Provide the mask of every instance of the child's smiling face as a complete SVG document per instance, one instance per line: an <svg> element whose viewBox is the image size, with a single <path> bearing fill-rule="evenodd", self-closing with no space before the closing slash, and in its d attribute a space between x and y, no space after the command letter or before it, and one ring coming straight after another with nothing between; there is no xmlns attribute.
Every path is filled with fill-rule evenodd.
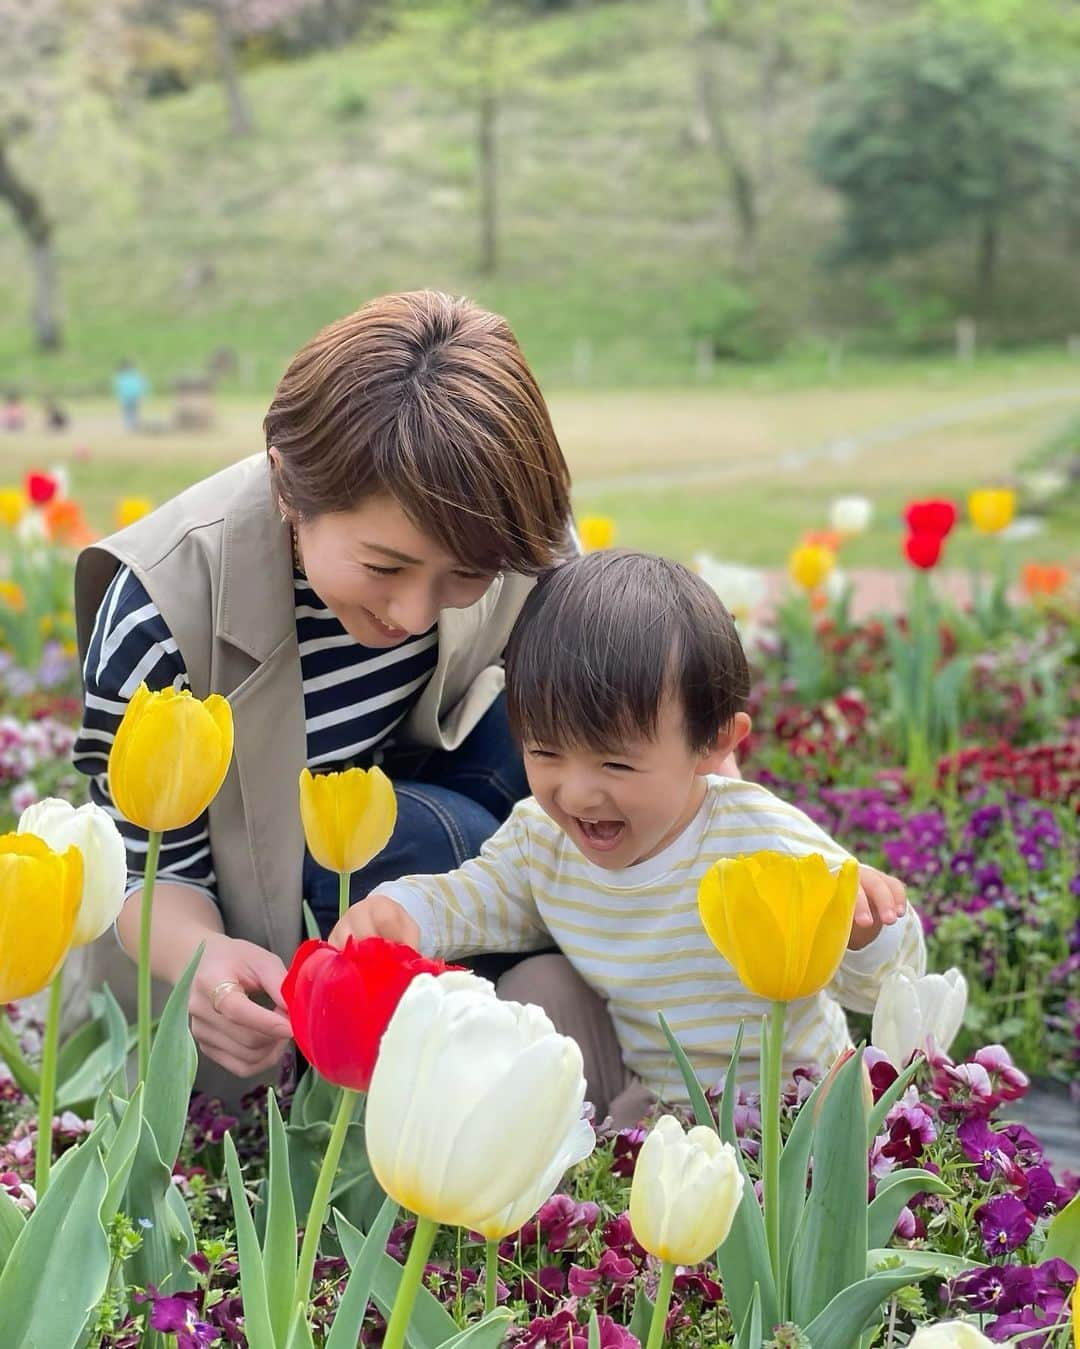
<svg viewBox="0 0 1080 1349"><path fill-rule="evenodd" d="M692 821L705 794L705 775L716 771L749 728L749 718L740 712L706 751L693 750L685 735L682 708L674 698L667 697L661 707L654 736L598 749L585 746L558 746L527 740L524 746L525 767L531 791L544 810L569 837L590 862L607 869L623 868L650 859L674 841Z"/></svg>

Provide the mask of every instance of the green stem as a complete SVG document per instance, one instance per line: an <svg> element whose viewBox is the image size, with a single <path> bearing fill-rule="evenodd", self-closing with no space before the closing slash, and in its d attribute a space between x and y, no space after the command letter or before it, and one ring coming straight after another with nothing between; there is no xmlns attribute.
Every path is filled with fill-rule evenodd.
<svg viewBox="0 0 1080 1349"><path fill-rule="evenodd" d="M148 1069L151 1044L151 986L150 945L152 902L162 836L161 831L148 831L147 855L141 903L140 920L137 1011L138 1053L138 1076L140 1084L146 1080Z"/></svg>
<svg viewBox="0 0 1080 1349"><path fill-rule="evenodd" d="M350 882L351 872L345 871L339 873L339 919L344 917L350 905Z"/></svg>
<svg viewBox="0 0 1080 1349"><path fill-rule="evenodd" d="M42 1049L40 1089L36 1151L35 1186L38 1203L42 1199L48 1185L52 1152L52 1121L55 1099L60 1016L62 1000L62 987L63 967L60 967L50 985L44 1040Z"/></svg>
<svg viewBox="0 0 1080 1349"><path fill-rule="evenodd" d="M674 1263L663 1260L654 1309L652 1315L646 1349L660 1349L664 1338L664 1329L669 1308L675 1271Z"/></svg>
<svg viewBox="0 0 1080 1349"><path fill-rule="evenodd" d="M309 1209L299 1261L293 1301L307 1306L320 1237L349 1124L353 1115L358 1091L342 1087L342 1094Z"/></svg>
<svg viewBox="0 0 1080 1349"><path fill-rule="evenodd" d="M0 1058L6 1062L13 1079L23 1094L32 1099L36 1099L40 1092L40 1075L28 1062L23 1054L16 1035L6 1014L0 1010Z"/></svg>
<svg viewBox="0 0 1080 1349"><path fill-rule="evenodd" d="M774 1000L771 1007L768 1034L767 1057L766 1098L762 1103L762 1150L763 1200L767 1243L777 1300L781 1310L781 1320L786 1319L786 1300L780 1264L780 1164L781 1145L780 1122L780 1089L783 1052L786 1003Z"/></svg>
<svg viewBox="0 0 1080 1349"><path fill-rule="evenodd" d="M403 1349L406 1333L421 1280L439 1225L430 1219L418 1214L417 1222L405 1267L402 1274L383 1344L381 1349Z"/></svg>
<svg viewBox="0 0 1080 1349"><path fill-rule="evenodd" d="M487 1240L486 1245L485 1282L485 1292L484 1307L485 1315L495 1310L497 1303L497 1284L498 1240Z"/></svg>

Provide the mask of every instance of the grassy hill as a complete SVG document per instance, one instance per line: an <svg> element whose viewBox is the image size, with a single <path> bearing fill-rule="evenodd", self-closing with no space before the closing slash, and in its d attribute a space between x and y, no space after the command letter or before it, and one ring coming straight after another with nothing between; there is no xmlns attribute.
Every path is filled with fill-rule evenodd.
<svg viewBox="0 0 1080 1349"><path fill-rule="evenodd" d="M474 41L436 12L412 11L391 34L299 61L261 67L245 77L258 131L250 140L228 140L222 91L215 84L132 108L123 138L90 132L51 169L67 327L66 350L43 361L31 351L24 316L28 306L24 253L6 212L0 209L0 381L87 391L103 388L116 358L131 353L160 386L226 345L240 356L234 388L261 392L272 385L284 361L319 325L384 290L431 285L469 293L508 314L547 385L683 385L694 382L698 337L725 324L742 302L729 281L733 244L723 168L714 150L691 148L686 132L692 92L683 0L627 0L514 24L499 35L501 266L495 278L478 277ZM826 332L864 303L865 278L828 276L818 264L834 208L801 167L811 98L784 103L773 142L773 179L762 242L762 323L785 331ZM831 358L825 341L806 339L793 358L809 379L820 378ZM741 73L733 68L726 96L741 101ZM760 130L748 111L739 129L751 142ZM1040 285L1029 267L1022 284L1033 293ZM722 368L702 382L724 382Z"/></svg>

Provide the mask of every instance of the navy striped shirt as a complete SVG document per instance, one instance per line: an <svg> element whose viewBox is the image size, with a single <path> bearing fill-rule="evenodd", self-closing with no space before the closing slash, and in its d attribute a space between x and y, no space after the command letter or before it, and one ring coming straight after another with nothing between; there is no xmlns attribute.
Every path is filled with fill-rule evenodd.
<svg viewBox="0 0 1080 1349"><path fill-rule="evenodd" d="M414 707L438 662L437 628L390 649L364 647L349 635L299 571L294 571L295 610L305 714L307 766L313 771L338 769L384 742ZM108 754L128 701L143 680L153 692L170 686L180 690L190 685L184 660L161 613L130 569L122 567L113 580L100 606L84 666L84 720L73 750L74 766L90 778L90 798L111 812L122 832L128 849L129 885L142 880L147 845L145 832L123 819L112 805L107 782ZM164 833L158 876L200 887L216 899L216 883L206 814L184 829Z"/></svg>

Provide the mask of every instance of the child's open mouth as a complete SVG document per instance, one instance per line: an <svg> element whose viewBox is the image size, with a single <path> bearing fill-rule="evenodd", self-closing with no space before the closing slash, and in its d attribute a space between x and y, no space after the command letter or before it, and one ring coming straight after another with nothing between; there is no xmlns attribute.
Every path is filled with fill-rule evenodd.
<svg viewBox="0 0 1080 1349"><path fill-rule="evenodd" d="M601 851L611 850L619 844L625 832L625 822L615 820L588 820L576 816L579 827L591 848Z"/></svg>

